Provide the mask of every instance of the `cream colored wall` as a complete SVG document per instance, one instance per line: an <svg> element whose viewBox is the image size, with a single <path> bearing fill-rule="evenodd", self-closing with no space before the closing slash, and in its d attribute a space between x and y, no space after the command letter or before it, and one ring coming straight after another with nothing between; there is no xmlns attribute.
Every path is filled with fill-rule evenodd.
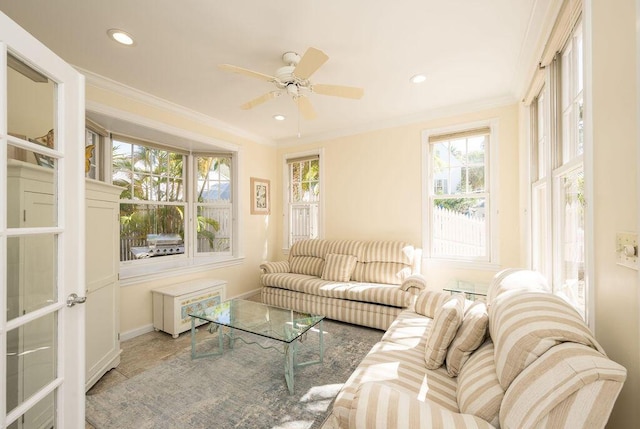
<svg viewBox="0 0 640 429"><path fill-rule="evenodd" d="M608 428L636 428L640 419L640 408L637 403L640 396L640 330L638 293L640 285L637 271L615 265L615 233L621 231L638 231L638 192L637 183L638 165L637 80L635 35L636 27L635 0L621 0L613 3L598 1L586 2L586 13L591 15L593 46L591 63L593 72L592 111L594 158L594 231L595 254L594 269L596 335L609 357L628 368L628 377L611 416Z"/></svg>
<svg viewBox="0 0 640 429"><path fill-rule="evenodd" d="M423 247L422 212L422 132L429 129L436 129L493 119L497 119L499 128L498 183L499 200L498 204L501 238L498 242L501 267L520 266L518 203L519 199L518 178L518 111L517 104L440 119L424 121L408 125L323 141L310 145L282 148L278 150L278 159L281 166L285 155L319 148L323 149L323 169L324 192L322 196L324 203L325 237L330 239L341 238L370 240L379 239L405 240L419 247ZM488 282L497 270L470 270L431 264L422 268L432 288L442 288L449 279L456 278ZM282 216L278 217L278 250L283 246L282 225ZM276 201L282 201L282 183L280 179Z"/></svg>
<svg viewBox="0 0 640 429"><path fill-rule="evenodd" d="M228 282L226 293L228 298L259 290L259 265L263 260L272 259L276 256L274 250L269 247L269 243L274 243L276 229L270 225L273 216L250 215L249 195L250 177L257 177L274 181L277 169L276 152L275 147L256 143L233 135L173 112L99 88L87 85L86 94L87 101L118 109L194 133L235 144L240 148L240 195L242 199L242 212L240 229L244 253L244 260L240 265L179 276L168 275L159 280L138 283L121 287L120 294L120 325L121 333L126 337L148 329L152 324L152 288L200 278L209 278L222 279Z"/></svg>

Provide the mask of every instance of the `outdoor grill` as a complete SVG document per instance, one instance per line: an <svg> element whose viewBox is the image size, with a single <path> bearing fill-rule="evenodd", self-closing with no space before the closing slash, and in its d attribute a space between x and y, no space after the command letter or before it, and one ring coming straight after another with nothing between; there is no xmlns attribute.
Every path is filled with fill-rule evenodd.
<svg viewBox="0 0 640 429"><path fill-rule="evenodd" d="M143 259L157 256L161 256L175 254L180 254L184 253L184 243L182 237L177 234L147 234L147 246L141 247L132 247L131 251L136 259Z"/></svg>

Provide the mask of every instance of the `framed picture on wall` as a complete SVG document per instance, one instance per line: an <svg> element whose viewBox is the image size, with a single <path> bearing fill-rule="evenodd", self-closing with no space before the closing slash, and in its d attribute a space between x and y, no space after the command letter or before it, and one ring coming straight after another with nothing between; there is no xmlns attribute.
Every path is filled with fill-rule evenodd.
<svg viewBox="0 0 640 429"><path fill-rule="evenodd" d="M250 178L251 200L251 214L270 214L270 180L255 178Z"/></svg>

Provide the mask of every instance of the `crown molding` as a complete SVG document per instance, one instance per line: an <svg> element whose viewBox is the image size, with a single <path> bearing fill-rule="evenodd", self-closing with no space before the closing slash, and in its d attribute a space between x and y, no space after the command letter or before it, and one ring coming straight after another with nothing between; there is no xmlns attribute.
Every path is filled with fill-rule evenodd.
<svg viewBox="0 0 640 429"><path fill-rule="evenodd" d="M422 122L477 112L506 106L516 104L518 100L512 95L508 95L487 100L483 100L475 102L441 107L432 109L414 114L385 119L339 130L314 134L299 138L293 137L284 139L276 140L276 144L280 147L287 147L330 140L353 135L414 124Z"/></svg>
<svg viewBox="0 0 640 429"><path fill-rule="evenodd" d="M272 146L276 144L271 140L262 136L257 135L236 127L212 117L193 110L121 83L77 66L73 66L76 70L85 76L86 84L101 89L109 91L155 108L176 114L203 125L212 127L224 132L265 145Z"/></svg>

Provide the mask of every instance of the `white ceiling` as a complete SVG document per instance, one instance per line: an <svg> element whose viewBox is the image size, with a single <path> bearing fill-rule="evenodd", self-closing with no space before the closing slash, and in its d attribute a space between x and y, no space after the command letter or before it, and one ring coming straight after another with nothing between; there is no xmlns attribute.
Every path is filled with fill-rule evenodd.
<svg viewBox="0 0 640 429"><path fill-rule="evenodd" d="M438 111L503 101L514 101L520 96L535 64L535 42L543 30L540 25L555 0L134 0L0 0L0 9L69 63L81 68L217 119L234 127L275 142L294 142L299 131L305 139L375 127L384 122L431 115ZM276 98L248 111L239 109L240 105L273 89L272 84L218 69L219 64L228 63L272 75L282 65L281 56L286 51L304 52L310 46L323 50L330 58L311 78L311 82L363 87L366 93L360 101L312 94L311 100L319 117L313 121L299 119L293 102L287 97ZM123 47L107 38L109 28L123 29L135 37L135 47ZM426 73L427 81L419 85L411 84L408 78L417 73ZM274 114L285 114L288 120L280 122L273 120Z"/></svg>

